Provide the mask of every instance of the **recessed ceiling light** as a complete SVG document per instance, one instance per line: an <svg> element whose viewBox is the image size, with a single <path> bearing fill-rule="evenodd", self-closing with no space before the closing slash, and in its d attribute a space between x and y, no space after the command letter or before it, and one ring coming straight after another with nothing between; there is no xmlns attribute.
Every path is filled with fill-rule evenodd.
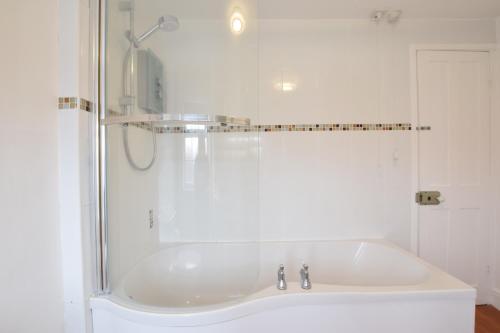
<svg viewBox="0 0 500 333"><path fill-rule="evenodd" d="M245 29L245 22L244 18L239 9L240 8L235 8L231 17L230 22L230 27L231 31L235 34L241 34Z"/></svg>

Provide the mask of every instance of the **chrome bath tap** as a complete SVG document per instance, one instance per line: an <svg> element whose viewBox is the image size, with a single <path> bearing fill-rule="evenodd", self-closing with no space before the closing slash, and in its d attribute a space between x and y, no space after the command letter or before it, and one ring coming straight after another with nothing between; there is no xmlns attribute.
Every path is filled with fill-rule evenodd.
<svg viewBox="0 0 500 333"><path fill-rule="evenodd" d="M308 265L304 264L301 270L300 271L301 281L301 285L302 289L307 289L305 290L311 289L311 284L309 274Z"/></svg>
<svg viewBox="0 0 500 333"><path fill-rule="evenodd" d="M287 286L285 278L284 265L280 265L278 272L278 276L277 289L282 290L286 290L287 288Z"/></svg>

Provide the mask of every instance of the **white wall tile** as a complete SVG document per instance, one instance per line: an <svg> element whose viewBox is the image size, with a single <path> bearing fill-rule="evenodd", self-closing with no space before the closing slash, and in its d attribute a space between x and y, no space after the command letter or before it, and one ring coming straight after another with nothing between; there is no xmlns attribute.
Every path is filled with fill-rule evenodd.
<svg viewBox="0 0 500 333"><path fill-rule="evenodd" d="M213 133L209 134L160 134L161 145L159 166L160 170L160 242L254 240L259 238L258 210L259 198L258 142L256 133Z"/></svg>
<svg viewBox="0 0 500 333"><path fill-rule="evenodd" d="M266 240L356 238L384 236L379 227L381 220L379 209L380 205L380 196L374 195L380 187L381 179L379 171L377 141L374 133L343 133L335 136L330 133L293 133L276 134L272 133L261 135L262 149L260 174L261 180L261 237Z"/></svg>
<svg viewBox="0 0 500 333"><path fill-rule="evenodd" d="M156 222L152 230L149 226L149 209L153 210L156 218L158 211L158 164L154 165L150 170L143 172L134 170L126 159L123 141L123 130L121 126L110 126L108 130L109 155L108 160L108 208L111 282L114 286L126 271L132 268L137 262L154 251L158 246L158 226ZM143 166L148 164L153 155L152 133L149 131L132 126L128 127L130 153L136 164Z"/></svg>

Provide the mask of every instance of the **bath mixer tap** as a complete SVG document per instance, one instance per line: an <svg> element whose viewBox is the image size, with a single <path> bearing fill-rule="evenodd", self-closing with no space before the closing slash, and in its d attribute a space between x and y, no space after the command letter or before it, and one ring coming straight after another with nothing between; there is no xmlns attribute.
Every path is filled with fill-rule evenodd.
<svg viewBox="0 0 500 333"><path fill-rule="evenodd" d="M304 264L303 265L303 266L301 270L300 269L301 283L301 288L306 290L311 289L311 284L309 274L309 269L308 265Z"/></svg>
<svg viewBox="0 0 500 333"><path fill-rule="evenodd" d="M284 265L280 265L278 272L278 276L277 289L282 290L286 290L287 288L287 286L285 278Z"/></svg>

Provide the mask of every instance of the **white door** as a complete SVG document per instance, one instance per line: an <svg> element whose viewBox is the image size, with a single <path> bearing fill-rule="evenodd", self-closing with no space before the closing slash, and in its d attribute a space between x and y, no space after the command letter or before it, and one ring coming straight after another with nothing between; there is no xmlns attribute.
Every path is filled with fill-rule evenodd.
<svg viewBox="0 0 500 333"><path fill-rule="evenodd" d="M419 191L441 191L440 205L418 206L418 252L421 257L478 289L478 304L486 301L488 273L488 228L490 217L490 209L488 192L490 169L490 58L488 52L457 51L419 51L417 55L418 119L420 128L418 132L418 155Z"/></svg>

